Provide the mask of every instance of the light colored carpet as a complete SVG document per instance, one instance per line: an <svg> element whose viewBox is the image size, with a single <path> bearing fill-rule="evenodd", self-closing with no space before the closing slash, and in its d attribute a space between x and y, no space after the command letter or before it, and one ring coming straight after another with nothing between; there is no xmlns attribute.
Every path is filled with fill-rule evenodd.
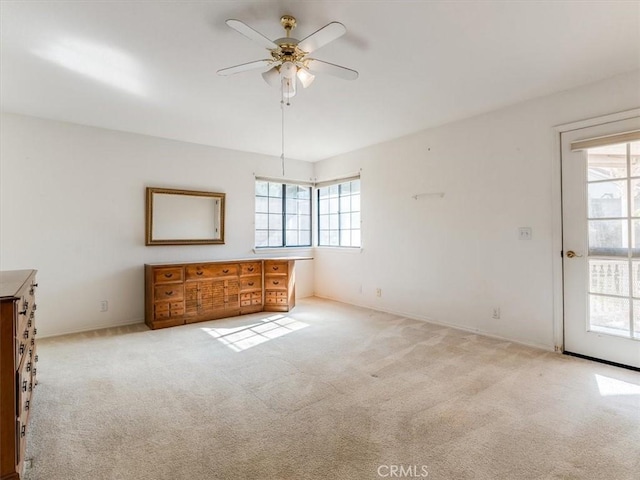
<svg viewBox="0 0 640 480"><path fill-rule="evenodd" d="M413 478L444 479L637 479L640 471L640 377L638 373L379 312L313 298L304 300L289 314L257 314L155 331L136 326L40 340L38 375L28 439L28 480L75 480L348 479Z"/></svg>

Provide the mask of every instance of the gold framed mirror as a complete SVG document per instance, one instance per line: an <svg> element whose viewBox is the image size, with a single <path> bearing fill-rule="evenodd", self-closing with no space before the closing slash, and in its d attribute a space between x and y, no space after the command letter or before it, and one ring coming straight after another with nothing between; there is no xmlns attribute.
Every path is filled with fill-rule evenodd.
<svg viewBox="0 0 640 480"><path fill-rule="evenodd" d="M146 187L146 245L186 245L209 244L224 244L225 193Z"/></svg>

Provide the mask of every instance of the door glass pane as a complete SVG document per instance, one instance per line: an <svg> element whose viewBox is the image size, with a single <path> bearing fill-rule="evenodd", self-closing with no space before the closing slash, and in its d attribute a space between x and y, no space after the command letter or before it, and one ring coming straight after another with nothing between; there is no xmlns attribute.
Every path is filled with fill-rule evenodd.
<svg viewBox="0 0 640 480"><path fill-rule="evenodd" d="M591 293L599 293L623 296L628 296L629 292L629 283L628 260L611 260L589 259L589 284Z"/></svg>
<svg viewBox="0 0 640 480"><path fill-rule="evenodd" d="M634 312L633 316L634 334L634 338L639 339L640 339L640 301L638 300L633 300L633 312Z"/></svg>
<svg viewBox="0 0 640 480"><path fill-rule="evenodd" d="M633 296L640 298L640 261L635 260L632 262Z"/></svg>
<svg viewBox="0 0 640 480"><path fill-rule="evenodd" d="M588 218L618 218L627 216L627 180L622 181L600 182L589 184L588 188L589 206Z"/></svg>
<svg viewBox="0 0 640 480"><path fill-rule="evenodd" d="M595 148L588 150L588 181L593 181L625 177L627 176L626 159L626 144L615 145Z"/></svg>
<svg viewBox="0 0 640 480"><path fill-rule="evenodd" d="M627 256L628 248L628 220L589 220L589 251L590 255L618 255Z"/></svg>
<svg viewBox="0 0 640 480"><path fill-rule="evenodd" d="M595 295L589 295L590 313L590 330L616 335L629 335L629 298L610 297Z"/></svg>

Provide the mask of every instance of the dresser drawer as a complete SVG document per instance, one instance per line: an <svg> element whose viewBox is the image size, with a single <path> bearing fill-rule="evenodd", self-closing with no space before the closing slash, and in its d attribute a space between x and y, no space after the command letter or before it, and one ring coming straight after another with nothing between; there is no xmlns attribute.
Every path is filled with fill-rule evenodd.
<svg viewBox="0 0 640 480"><path fill-rule="evenodd" d="M244 263L240 264L241 275L254 275L262 273L262 266L261 262L253 262L249 263Z"/></svg>
<svg viewBox="0 0 640 480"><path fill-rule="evenodd" d="M288 262L284 261L265 261L265 275L278 274L286 275L288 272Z"/></svg>
<svg viewBox="0 0 640 480"><path fill-rule="evenodd" d="M230 276L238 276L238 264L203 264L201 265L190 265L186 266L186 280L194 280L208 278L216 278Z"/></svg>
<svg viewBox="0 0 640 480"><path fill-rule="evenodd" d="M251 277L242 277L240 280L240 289L243 290L262 289L262 280L261 276L253 276Z"/></svg>
<svg viewBox="0 0 640 480"><path fill-rule="evenodd" d="M156 301L168 301L181 300L184 298L184 294L183 290L184 288L182 284L176 285L169 284L167 285L159 285L155 287L155 293L154 291Z"/></svg>
<svg viewBox="0 0 640 480"><path fill-rule="evenodd" d="M160 268L154 269L154 281L156 284L160 283L183 282L183 271L182 267L171 267L169 268Z"/></svg>
<svg viewBox="0 0 640 480"><path fill-rule="evenodd" d="M287 276L275 276L269 275L265 277L265 290L287 290Z"/></svg>

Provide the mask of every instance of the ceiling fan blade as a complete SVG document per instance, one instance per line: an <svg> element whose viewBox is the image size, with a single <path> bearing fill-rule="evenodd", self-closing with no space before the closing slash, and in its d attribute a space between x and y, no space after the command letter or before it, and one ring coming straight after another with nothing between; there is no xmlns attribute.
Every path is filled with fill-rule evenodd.
<svg viewBox="0 0 640 480"><path fill-rule="evenodd" d="M312 73L325 73L347 80L353 80L357 79L359 75L357 71L331 63L315 59L309 59L308 68Z"/></svg>
<svg viewBox="0 0 640 480"><path fill-rule="evenodd" d="M217 75L226 76L246 71L253 70L270 66L274 61L266 59L264 60L258 60L221 69L217 71Z"/></svg>
<svg viewBox="0 0 640 480"><path fill-rule="evenodd" d="M338 22L332 22L303 39L298 43L298 47L305 52L310 53L318 49L346 33L346 27L342 24Z"/></svg>
<svg viewBox="0 0 640 480"><path fill-rule="evenodd" d="M258 43L267 49L271 50L273 49L277 49L278 45L274 43L274 42L241 21L236 19L229 19L225 21L227 25L246 37Z"/></svg>

